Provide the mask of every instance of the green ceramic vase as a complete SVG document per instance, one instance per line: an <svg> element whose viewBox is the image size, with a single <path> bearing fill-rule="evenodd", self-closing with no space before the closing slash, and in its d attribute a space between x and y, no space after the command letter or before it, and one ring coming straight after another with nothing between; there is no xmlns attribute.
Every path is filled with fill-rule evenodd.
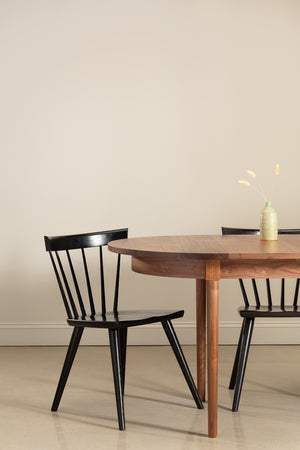
<svg viewBox="0 0 300 450"><path fill-rule="evenodd" d="M261 213L260 220L260 239L263 240L277 240L278 232L278 227L277 214L273 207L272 208L271 202L266 202L266 204Z"/></svg>

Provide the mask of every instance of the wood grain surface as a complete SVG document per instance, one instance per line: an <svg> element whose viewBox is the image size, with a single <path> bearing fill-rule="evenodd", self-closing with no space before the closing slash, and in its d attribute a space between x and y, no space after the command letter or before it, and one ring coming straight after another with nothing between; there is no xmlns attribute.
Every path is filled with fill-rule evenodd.
<svg viewBox="0 0 300 450"><path fill-rule="evenodd" d="M277 241L262 241L259 236L251 235L194 235L189 236L173 236L143 237L123 239L109 243L109 249L114 252L125 254L137 257L157 257L172 258L177 257L191 259L237 260L274 259L300 259L300 235L279 235Z"/></svg>

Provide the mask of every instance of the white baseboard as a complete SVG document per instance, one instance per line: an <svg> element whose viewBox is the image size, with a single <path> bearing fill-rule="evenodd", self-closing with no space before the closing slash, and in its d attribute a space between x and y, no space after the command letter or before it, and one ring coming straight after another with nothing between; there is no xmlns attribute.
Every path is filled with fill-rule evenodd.
<svg viewBox="0 0 300 450"><path fill-rule="evenodd" d="M0 323L0 346L47 346L68 345L73 328L63 323ZM300 320L292 319L279 319L275 320L257 320L254 330L252 343L256 344L300 344ZM167 340L160 324L154 324L141 327L135 327L130 329L128 333L128 345L167 345ZM219 326L219 341L220 345L236 345L238 340L241 323L237 321L231 322L220 321ZM173 322L180 341L182 345L194 345L196 341L195 322L181 322L180 324ZM82 342L83 345L108 345L108 336L105 330L86 329L83 335Z"/></svg>

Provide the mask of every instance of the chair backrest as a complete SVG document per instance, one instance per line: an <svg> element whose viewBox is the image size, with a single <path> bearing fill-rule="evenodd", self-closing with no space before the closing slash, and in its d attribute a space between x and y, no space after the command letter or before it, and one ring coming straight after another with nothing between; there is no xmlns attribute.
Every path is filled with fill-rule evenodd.
<svg viewBox="0 0 300 450"><path fill-rule="evenodd" d="M93 317L99 309L104 318L106 314L106 298L103 255L102 247L107 245L110 241L127 238L128 234L128 228L121 229L81 234L72 235L44 237L46 249L49 253L66 311L68 319L76 319L83 318L87 316ZM98 289L100 298L96 299L93 291L91 272L88 262L88 257L86 249L94 247L97 252L97 263L98 267L97 272ZM120 254L117 255L116 274L114 293L113 310L117 315L118 307L119 279L120 275ZM99 300L99 308L97 306Z"/></svg>
<svg viewBox="0 0 300 450"><path fill-rule="evenodd" d="M222 227L222 235L258 235L260 234L258 229L240 228ZM251 280L256 306L259 308L261 305L261 300L259 296L257 284L256 279ZM266 278L266 288L268 308L272 308L273 304L273 300L272 298L270 280ZM283 310L285 306L285 298L286 294L285 283L285 279L281 279L280 304L280 306ZM244 282L242 279L239 279L239 283L244 301L246 307L249 307L249 301ZM299 285L300 279L297 279L296 282L293 299L293 305L296 309L297 306L299 290ZM277 234L300 234L300 229L279 229Z"/></svg>

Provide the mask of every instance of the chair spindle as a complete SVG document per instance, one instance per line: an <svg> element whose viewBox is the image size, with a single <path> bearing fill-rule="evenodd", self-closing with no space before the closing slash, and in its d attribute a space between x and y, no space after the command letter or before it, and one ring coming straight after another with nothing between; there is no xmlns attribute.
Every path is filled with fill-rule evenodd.
<svg viewBox="0 0 300 450"><path fill-rule="evenodd" d="M73 311L74 318L78 319L79 315L71 292L67 278L58 252L59 251L55 251L56 256L60 270L62 277L68 296L72 311Z"/></svg>
<svg viewBox="0 0 300 450"><path fill-rule="evenodd" d="M268 279L266 279L267 296L268 300L268 305L269 309L272 309L272 297L271 293L270 280Z"/></svg>
<svg viewBox="0 0 300 450"><path fill-rule="evenodd" d="M92 292L89 275L87 263L85 253L83 248L81 248L82 255L84 267L85 274L87 286L88 293L90 306L91 312L91 317L94 317L96 313L94 303Z"/></svg>
<svg viewBox="0 0 300 450"><path fill-rule="evenodd" d="M62 297L63 301L66 311L68 319L72 319L72 315L68 302L59 274L53 255L51 251L49 251L49 253L54 270L59 287Z"/></svg>
<svg viewBox="0 0 300 450"><path fill-rule="evenodd" d="M260 306L260 302L257 288L256 280L255 279L251 279L255 298L256 305L259 309Z"/></svg>
<svg viewBox="0 0 300 450"><path fill-rule="evenodd" d="M297 308L298 300L299 288L299 284L300 280L299 277L296 281L295 293L294 296L293 307L296 308Z"/></svg>
<svg viewBox="0 0 300 450"><path fill-rule="evenodd" d="M116 273L115 290L114 297L114 301L113 310L114 314L117 314L118 310L118 301L119 287L120 269L120 262L121 256L122 255L118 254L117 266Z"/></svg>
<svg viewBox="0 0 300 450"><path fill-rule="evenodd" d="M246 292L246 291L243 280L241 279L239 279L239 282L243 297L244 301L246 307L249 307L249 303L248 298Z"/></svg>
<svg viewBox="0 0 300 450"><path fill-rule="evenodd" d="M286 309L285 308L285 281L284 277L281 281L281 298L280 305L282 310Z"/></svg>
<svg viewBox="0 0 300 450"><path fill-rule="evenodd" d="M104 274L103 257L102 246L99 247L100 265L100 273L101 293L101 301L102 317L105 318L106 314L106 306L105 291Z"/></svg>
<svg viewBox="0 0 300 450"><path fill-rule="evenodd" d="M73 281L77 296L78 300L78 301L82 315L82 319L83 318L86 316L86 312L82 298L79 287L75 272L71 257L68 249L67 251L66 249L69 265L72 276Z"/></svg>

